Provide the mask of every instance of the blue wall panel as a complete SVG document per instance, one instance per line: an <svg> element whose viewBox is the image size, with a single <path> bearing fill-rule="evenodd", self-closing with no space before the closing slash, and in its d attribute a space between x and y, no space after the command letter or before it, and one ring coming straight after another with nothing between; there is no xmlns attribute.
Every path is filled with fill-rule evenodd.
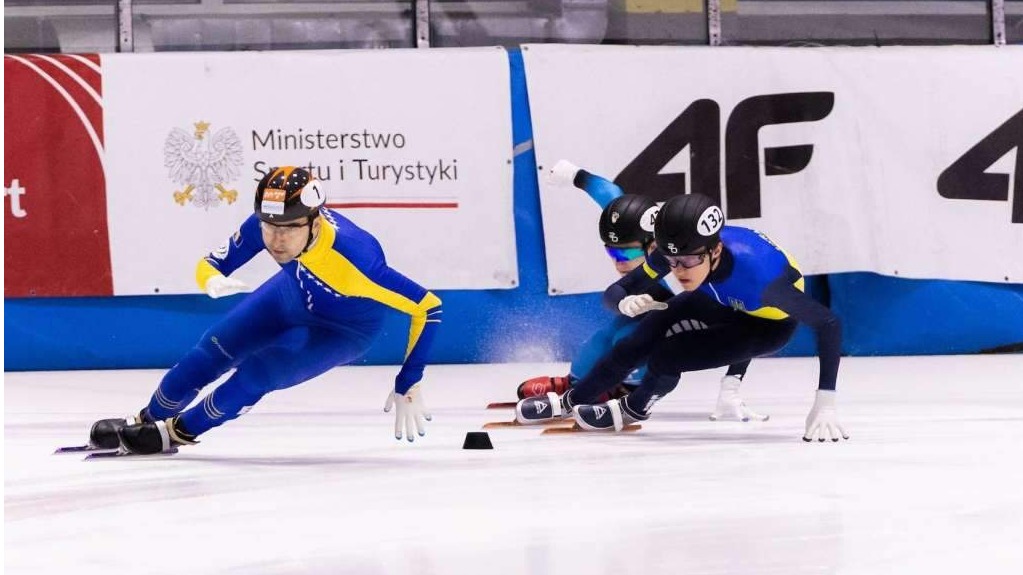
<svg viewBox="0 0 1023 575"><path fill-rule="evenodd" d="M842 318L844 327L844 351L850 355L917 355L974 353L997 348L1023 345L1023 285L927 280L912 280L888 277L869 273L829 275L832 308Z"/></svg>

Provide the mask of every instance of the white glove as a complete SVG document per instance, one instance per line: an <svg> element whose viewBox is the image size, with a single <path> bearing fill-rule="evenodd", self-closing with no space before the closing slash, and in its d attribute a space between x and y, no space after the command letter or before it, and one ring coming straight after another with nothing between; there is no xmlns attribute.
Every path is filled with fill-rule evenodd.
<svg viewBox="0 0 1023 575"><path fill-rule="evenodd" d="M628 295L619 302L618 307L621 313L629 317L635 317L652 310L663 310L669 307L667 303L657 301L651 296L647 294L642 294L638 295Z"/></svg>
<svg viewBox="0 0 1023 575"><path fill-rule="evenodd" d="M425 436L425 421L432 421L432 416L426 410L418 384L411 387L404 395L393 391L389 394L383 411L388 412L396 405L394 430L395 438L400 440L404 429L406 439L410 442L414 442L413 424L419 436Z"/></svg>
<svg viewBox="0 0 1023 575"><path fill-rule="evenodd" d="M834 442L838 442L840 437L849 440L849 436L838 421L835 406L835 400L836 392L832 390L820 390L816 391L816 400L806 419L806 430L802 440L809 442L815 439L822 442L829 438Z"/></svg>
<svg viewBox="0 0 1023 575"><path fill-rule="evenodd" d="M222 297L232 295L249 290L249 286L242 281L219 274L209 278L206 283L205 290L209 297L216 299Z"/></svg>
<svg viewBox="0 0 1023 575"><path fill-rule="evenodd" d="M552 185L573 185L575 177L580 169L579 167L566 160L560 160L547 172L547 182Z"/></svg>
<svg viewBox="0 0 1023 575"><path fill-rule="evenodd" d="M710 416L710 420L714 421L725 420L746 422L751 421L767 421L769 416L754 411L746 406L738 391L742 381L735 375L726 375L721 380L721 386L715 410Z"/></svg>

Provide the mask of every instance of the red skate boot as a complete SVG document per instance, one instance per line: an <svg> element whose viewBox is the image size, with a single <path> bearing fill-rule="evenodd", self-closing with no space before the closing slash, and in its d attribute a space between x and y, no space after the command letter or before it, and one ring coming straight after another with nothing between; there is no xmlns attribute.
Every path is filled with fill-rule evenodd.
<svg viewBox="0 0 1023 575"><path fill-rule="evenodd" d="M570 379L566 376L555 377L553 376L543 376L530 379L520 384L517 390L517 395L520 400L531 397L544 396L548 393L553 392L560 396L564 394L570 387Z"/></svg>

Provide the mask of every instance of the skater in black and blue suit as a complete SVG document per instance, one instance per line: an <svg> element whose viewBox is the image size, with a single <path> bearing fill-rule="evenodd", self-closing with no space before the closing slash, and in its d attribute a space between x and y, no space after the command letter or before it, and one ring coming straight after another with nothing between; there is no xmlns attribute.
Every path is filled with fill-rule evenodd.
<svg viewBox="0 0 1023 575"><path fill-rule="evenodd" d="M616 344L583 379L560 398L560 405L548 406L536 398L522 400L516 411L535 420L551 419L562 413L572 415L581 428L588 430L621 430L628 424L647 419L655 403L676 387L682 373L734 364L777 352L790 340L799 322L809 325L816 334L820 371L815 402L806 420L805 441L849 438L836 416L835 399L841 344L841 325L831 310L804 293L804 279L795 261L760 232L736 226L726 226L722 209L706 196L692 194L674 197L664 204L656 217L654 233L657 249L641 267L605 290L605 301L632 316L644 315L634 332ZM640 385L624 399L598 402L600 394L613 387L625 373L644 360L648 369ZM685 291L666 300L658 299L650 288L669 273L679 281ZM675 330L680 321L697 321L706 328L697 330Z"/></svg>

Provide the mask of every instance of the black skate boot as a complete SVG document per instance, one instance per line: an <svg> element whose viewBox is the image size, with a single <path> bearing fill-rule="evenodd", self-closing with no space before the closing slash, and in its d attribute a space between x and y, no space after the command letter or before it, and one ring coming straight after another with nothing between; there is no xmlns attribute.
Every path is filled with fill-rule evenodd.
<svg viewBox="0 0 1023 575"><path fill-rule="evenodd" d="M589 431L620 431L630 424L649 419L649 414L640 414L630 409L624 400L612 399L607 402L591 405L580 405L575 407L572 414L577 424L583 429Z"/></svg>
<svg viewBox="0 0 1023 575"><path fill-rule="evenodd" d="M142 423L123 427L116 433L119 439L120 449L124 452L136 455L145 455L161 453L175 453L179 445L188 445L197 443L194 436L183 430L177 422L177 418L172 418L167 420L147 423Z"/></svg>
<svg viewBox="0 0 1023 575"><path fill-rule="evenodd" d="M117 433L120 429L126 426L138 424L143 422L148 418L145 418L145 408L141 413L121 418L114 418L98 420L91 426L89 443L90 447L98 449L117 449L120 445Z"/></svg>

